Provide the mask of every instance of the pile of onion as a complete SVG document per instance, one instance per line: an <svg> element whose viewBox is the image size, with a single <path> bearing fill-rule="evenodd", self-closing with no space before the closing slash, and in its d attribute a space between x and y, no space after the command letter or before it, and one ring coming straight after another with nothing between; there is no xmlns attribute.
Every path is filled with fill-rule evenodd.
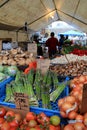
<svg viewBox="0 0 87 130"><path fill-rule="evenodd" d="M80 105L82 100L83 86L85 84L87 84L87 75L82 75L79 77L77 77L72 80L70 84L70 87L72 90L70 94L71 95L75 97L78 101L79 106Z"/></svg>
<svg viewBox="0 0 87 130"><path fill-rule="evenodd" d="M83 115L78 114L75 119L74 121L75 123L72 122L64 127L64 130L87 130L87 113L86 113Z"/></svg>
<svg viewBox="0 0 87 130"><path fill-rule="evenodd" d="M78 109L78 105L75 97L73 96L68 96L64 98L58 100L58 106L60 109L60 113L63 118L67 118L68 117L70 119L75 119L75 118L77 114Z"/></svg>
<svg viewBox="0 0 87 130"><path fill-rule="evenodd" d="M71 90L70 95L64 98L58 100L58 106L60 109L60 113L63 118L75 119L81 106L82 97L83 87L84 84L87 84L87 76L86 75L82 75L80 76L75 78L71 81L70 86Z"/></svg>

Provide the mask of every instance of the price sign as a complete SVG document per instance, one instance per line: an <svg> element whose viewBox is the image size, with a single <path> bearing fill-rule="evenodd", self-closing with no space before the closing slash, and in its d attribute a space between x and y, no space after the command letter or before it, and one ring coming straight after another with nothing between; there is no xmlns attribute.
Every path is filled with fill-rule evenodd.
<svg viewBox="0 0 87 130"><path fill-rule="evenodd" d="M17 109L29 111L29 100L27 95L22 93L14 93L14 97L16 106Z"/></svg>
<svg viewBox="0 0 87 130"><path fill-rule="evenodd" d="M86 112L87 112L87 84L84 84L83 89L82 102L81 107L81 111L80 111L82 114Z"/></svg>
<svg viewBox="0 0 87 130"><path fill-rule="evenodd" d="M37 44L33 43L29 43L28 46L28 50L29 52L34 54L36 57L37 53Z"/></svg>
<svg viewBox="0 0 87 130"><path fill-rule="evenodd" d="M46 73L48 69L50 64L50 60L48 59L37 59L37 68L41 70L42 74L45 74Z"/></svg>

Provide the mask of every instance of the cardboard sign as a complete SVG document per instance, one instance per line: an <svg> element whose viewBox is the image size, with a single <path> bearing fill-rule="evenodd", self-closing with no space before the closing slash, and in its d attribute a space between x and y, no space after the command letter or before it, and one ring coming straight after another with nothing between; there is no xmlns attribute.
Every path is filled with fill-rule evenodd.
<svg viewBox="0 0 87 130"><path fill-rule="evenodd" d="M83 89L82 101L80 113L81 112L83 115L86 111L87 113L87 84L84 84Z"/></svg>
<svg viewBox="0 0 87 130"><path fill-rule="evenodd" d="M37 56L37 44L33 43L29 43L28 46L28 50L29 52L34 54L34 56Z"/></svg>
<svg viewBox="0 0 87 130"><path fill-rule="evenodd" d="M14 97L16 106L17 109L29 111L29 100L27 95L22 93L14 93Z"/></svg>
<svg viewBox="0 0 87 130"><path fill-rule="evenodd" d="M49 68L50 62L50 60L48 59L37 59L37 69L40 69L43 75L44 74L45 74Z"/></svg>

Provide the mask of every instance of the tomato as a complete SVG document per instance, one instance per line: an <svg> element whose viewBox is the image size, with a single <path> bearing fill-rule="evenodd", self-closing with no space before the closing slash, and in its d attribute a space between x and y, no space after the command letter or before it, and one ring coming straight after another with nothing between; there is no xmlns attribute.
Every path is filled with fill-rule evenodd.
<svg viewBox="0 0 87 130"><path fill-rule="evenodd" d="M10 130L17 130L19 128L15 127L10 127Z"/></svg>
<svg viewBox="0 0 87 130"><path fill-rule="evenodd" d="M6 109L4 107L0 107L0 117L4 117L6 113Z"/></svg>
<svg viewBox="0 0 87 130"><path fill-rule="evenodd" d="M0 124L4 123L5 119L4 121L4 118L0 118Z"/></svg>
<svg viewBox="0 0 87 130"><path fill-rule="evenodd" d="M59 125L55 127L56 129L57 130L61 130L61 129L60 125Z"/></svg>
<svg viewBox="0 0 87 130"><path fill-rule="evenodd" d="M12 120L14 121L9 122L10 127L18 127L18 122L16 120Z"/></svg>
<svg viewBox="0 0 87 130"><path fill-rule="evenodd" d="M26 119L27 121L34 120L36 119L36 115L32 112L28 112L26 115Z"/></svg>
<svg viewBox="0 0 87 130"><path fill-rule="evenodd" d="M10 110L11 111L7 111L6 116L6 117L9 116L14 117L15 115L15 113L14 112Z"/></svg>
<svg viewBox="0 0 87 130"><path fill-rule="evenodd" d="M25 129L29 126L22 124L20 127L21 130L27 130Z"/></svg>
<svg viewBox="0 0 87 130"><path fill-rule="evenodd" d="M57 126L60 124L60 117L56 115L54 115L50 117L50 121L52 125Z"/></svg>
<svg viewBox="0 0 87 130"><path fill-rule="evenodd" d="M50 121L49 117L47 117L43 112L38 115L37 116L37 120L40 124L44 125L44 123L47 124L49 124L49 119Z"/></svg>
<svg viewBox="0 0 87 130"><path fill-rule="evenodd" d="M29 127L31 128L36 126L37 124L38 123L34 120L30 120L28 124Z"/></svg>
<svg viewBox="0 0 87 130"><path fill-rule="evenodd" d="M4 122L1 127L1 130L10 130L10 126L9 123L5 122Z"/></svg>
<svg viewBox="0 0 87 130"><path fill-rule="evenodd" d="M56 130L56 127L50 124L49 126L49 130Z"/></svg>
<svg viewBox="0 0 87 130"><path fill-rule="evenodd" d="M15 121L16 119L19 123L21 120L22 119L20 114L16 113L15 116Z"/></svg>
<svg viewBox="0 0 87 130"><path fill-rule="evenodd" d="M26 130L30 130L29 126L28 128L27 126Z"/></svg>
<svg viewBox="0 0 87 130"><path fill-rule="evenodd" d="M35 126L36 130L41 130L40 126L38 125Z"/></svg>
<svg viewBox="0 0 87 130"><path fill-rule="evenodd" d="M23 119L23 124L26 125L28 124L28 120L27 122L26 118Z"/></svg>

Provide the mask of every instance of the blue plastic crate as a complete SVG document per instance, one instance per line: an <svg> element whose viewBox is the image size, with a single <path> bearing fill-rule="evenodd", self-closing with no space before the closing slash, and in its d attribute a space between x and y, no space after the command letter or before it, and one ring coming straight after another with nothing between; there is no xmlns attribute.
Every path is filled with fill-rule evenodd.
<svg viewBox="0 0 87 130"><path fill-rule="evenodd" d="M43 102L39 101L39 107L35 107L31 106L30 108L30 112L31 111L35 113L38 114L42 112L43 112L48 116L57 115L61 117L61 124L67 124L67 120L63 119L60 114L60 111L58 107L58 99L62 98L69 95L69 88L67 85L64 90L59 97L56 102L51 102L51 107L53 108L49 109L42 108L42 103ZM15 108L17 106L15 104L11 103L4 102L5 96L2 96L0 99L0 105L6 106L11 108Z"/></svg>
<svg viewBox="0 0 87 130"><path fill-rule="evenodd" d="M73 76L56 76L58 77L58 81L61 82L65 81L66 80L71 80L75 77Z"/></svg>
<svg viewBox="0 0 87 130"><path fill-rule="evenodd" d="M14 81L14 77L8 77L8 78L1 82L0 83L0 96L1 98L4 94L5 96L6 90L6 85L12 81L13 79Z"/></svg>

